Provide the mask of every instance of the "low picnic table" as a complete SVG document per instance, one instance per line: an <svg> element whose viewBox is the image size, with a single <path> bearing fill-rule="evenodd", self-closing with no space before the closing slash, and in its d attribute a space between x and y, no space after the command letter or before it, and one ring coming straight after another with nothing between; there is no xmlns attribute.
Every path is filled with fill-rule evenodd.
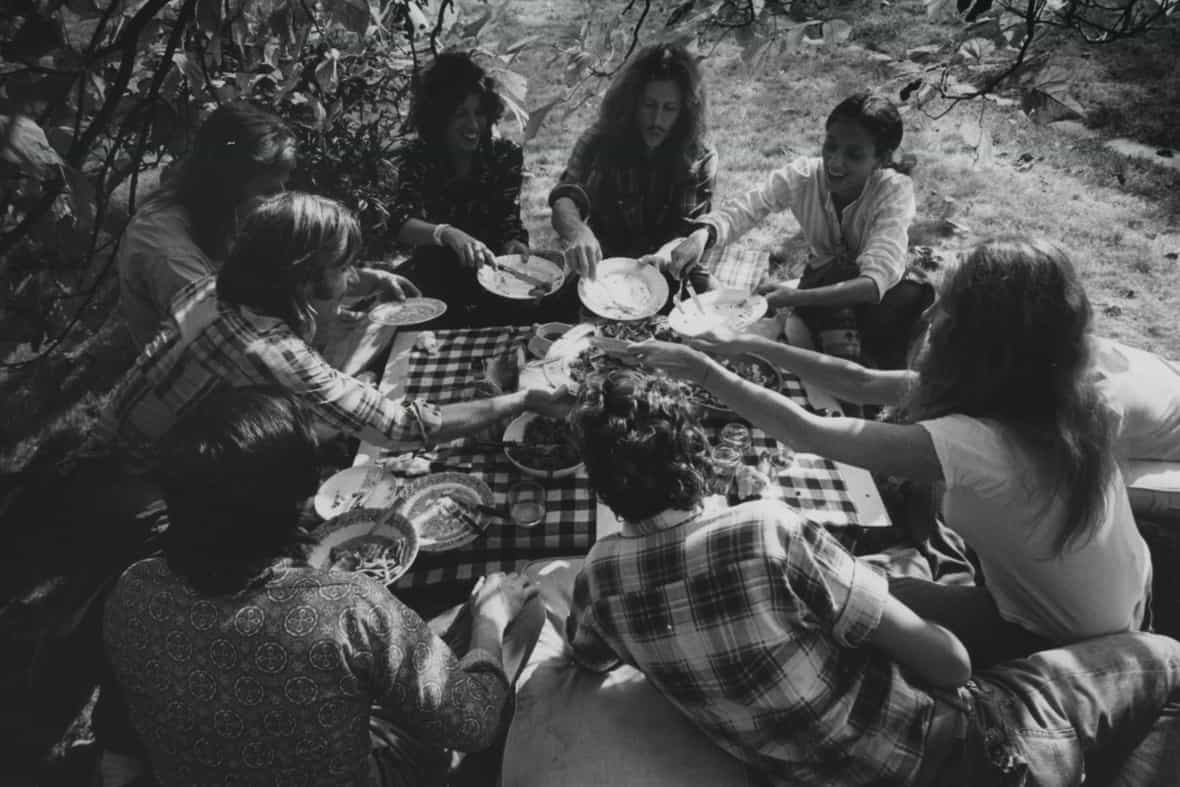
<svg viewBox="0 0 1180 787"><path fill-rule="evenodd" d="M531 562L554 557L584 556L596 540L620 528L611 510L596 500L583 470L564 478L538 479L547 489L545 519L536 527L518 527L492 521L482 537L469 544L449 551L420 554L411 569L393 585L394 590L415 590L469 582L491 571L516 571ZM532 329L526 326L437 331L438 353L433 355L417 347L418 331L402 331L396 336L379 385L387 397L422 397L442 405L476 398L478 361L501 356L527 341ZM889 520L870 473L812 454L798 453L790 466L778 471L771 493L813 520L835 528L888 526ZM473 438L462 438L449 446L445 460L482 479L493 492L493 506L504 509L509 486L528 477L508 460L503 451L484 451ZM838 403L822 391L808 389L797 377L785 373L782 392L818 412L838 410ZM752 444L744 460L755 465L757 451L778 449L779 443L757 428L751 428ZM361 443L354 464L380 463L392 454L372 444ZM720 424L706 424L711 438L716 438Z"/></svg>

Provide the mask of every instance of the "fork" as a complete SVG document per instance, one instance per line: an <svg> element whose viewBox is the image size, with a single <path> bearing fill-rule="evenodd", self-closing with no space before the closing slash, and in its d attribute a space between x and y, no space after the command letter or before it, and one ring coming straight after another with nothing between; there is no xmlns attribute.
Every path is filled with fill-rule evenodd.
<svg viewBox="0 0 1180 787"><path fill-rule="evenodd" d="M688 276L681 277L680 283L678 308L684 309L683 303L690 298L698 311L702 317L707 316L702 304L699 301L697 292L690 282Z"/></svg>

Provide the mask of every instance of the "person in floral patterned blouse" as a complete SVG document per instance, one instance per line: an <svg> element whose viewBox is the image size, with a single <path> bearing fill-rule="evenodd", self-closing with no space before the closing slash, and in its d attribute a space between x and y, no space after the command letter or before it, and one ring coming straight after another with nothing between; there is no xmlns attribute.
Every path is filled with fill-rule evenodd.
<svg viewBox="0 0 1180 787"><path fill-rule="evenodd" d="M450 325L490 324L493 312L503 325L508 305L482 289L475 278L477 268L504 254L529 254L529 236L520 218L523 148L511 141L492 134L506 107L494 81L466 52L441 53L420 76L413 95L410 122L417 135L398 154L398 186L389 221L398 242L415 247L411 259L401 270L428 296L444 299L449 307L444 319Z"/></svg>
<svg viewBox="0 0 1180 787"><path fill-rule="evenodd" d="M316 441L308 419L294 399L272 389L248 388L211 395L185 416L161 443L160 478L172 523L162 538L163 555L139 561L122 573L105 605L104 646L127 721L141 741L155 779L162 785L199 784L409 785L442 783L451 760L448 750L473 751L490 746L501 732L511 684L503 663L518 631L505 643L503 631L537 592L517 575L491 574L477 585L467 606L472 627L465 654L457 653L382 585L360 574L310 567L305 560L308 537L298 526L300 501L317 486Z"/></svg>

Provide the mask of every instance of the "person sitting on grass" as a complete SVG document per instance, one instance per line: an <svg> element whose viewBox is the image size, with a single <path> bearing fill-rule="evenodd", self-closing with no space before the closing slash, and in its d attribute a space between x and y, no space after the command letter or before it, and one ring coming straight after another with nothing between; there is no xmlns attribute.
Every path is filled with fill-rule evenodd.
<svg viewBox="0 0 1180 787"><path fill-rule="evenodd" d="M184 287L218 271L229 250L241 220L257 202L284 189L296 166L296 137L281 119L243 101L220 105L199 127L192 150L179 162L178 172L150 197L125 228L117 256L121 311L137 351L142 350L168 320L173 297ZM364 295L375 291L395 300L404 300L403 283L377 268L359 268L352 294ZM321 314L321 320L336 316Z"/></svg>
<svg viewBox="0 0 1180 787"><path fill-rule="evenodd" d="M246 217L239 235L219 275L194 283L177 297L171 323L146 348L112 396L107 419L123 444L133 448L148 445L167 431L180 415L218 388L274 383L297 397L318 421L332 430L384 447L413 447L476 432L529 409L562 416L568 407L563 391L526 390L482 400L438 406L419 399L387 399L378 388L336 370L308 345L315 328L314 301L334 302L347 290L362 237L354 215L339 202L308 194L287 192L268 199Z"/></svg>
<svg viewBox="0 0 1180 787"><path fill-rule="evenodd" d="M549 194L553 228L567 245L566 258L580 276L594 279L598 263L605 257L647 258L652 263L661 258L648 255L688 231L695 220L710 210L717 176L717 154L707 137L705 90L696 58L681 46L657 45L641 50L613 81L602 102L596 124L578 139L558 183ZM665 260L662 268L670 279L687 278L698 291L715 288L717 282L698 264L699 254L691 258L679 256Z"/></svg>
<svg viewBox="0 0 1180 787"><path fill-rule="evenodd" d="M680 385L657 375L627 370L586 384L570 417L593 489L623 522L621 532L596 541L575 580L566 635L576 662L599 673L625 663L636 667L673 705L725 751L763 773L773 784L1077 784L1101 765L1127 785L1169 784L1179 768L1180 644L1168 637L1133 632L1052 650L973 674L964 645L946 628L920 617L890 593L884 575L846 551L825 529L776 500L758 500L727 508L716 498L704 498L709 446Z"/></svg>
<svg viewBox="0 0 1180 787"><path fill-rule="evenodd" d="M901 367L917 319L934 297L930 285L906 277L908 230L916 211L914 189L907 168L892 159L903 137L903 124L896 107L889 99L859 92L841 101L827 117L825 138L820 157L801 157L770 174L764 185L702 217L690 235L667 252L669 259L699 257L708 246L729 244L774 212L790 210L798 221L812 253L797 287L782 283L767 283L758 288L772 307L791 307L809 330L813 344L824 352L854 359L864 358L889 369Z"/></svg>
<svg viewBox="0 0 1180 787"><path fill-rule="evenodd" d="M494 80L465 52L443 52L419 76L413 90L410 123L418 135L398 155L397 195L391 205L389 222L398 242L414 247L410 261L401 269L426 295L444 300L449 307L440 324L455 327L513 323L532 320L532 311L521 314L481 288L475 270L502 254L530 255L528 233L521 221L520 210L523 164L523 148L508 139L493 137L493 131L506 107Z"/></svg>
<svg viewBox="0 0 1180 787"><path fill-rule="evenodd" d="M448 749L475 751L490 746L500 734L516 671L532 648L544 617L541 607L509 630L537 592L527 579L514 574L491 573L475 586L467 605L471 623L468 640L450 631L441 638L379 582L357 573L307 564L311 537L298 527L300 504L316 490L318 466L314 431L297 400L273 389L232 389L213 394L192 407L160 443L158 475L171 520L158 555L136 562L122 573L106 601L103 618L103 645L115 680L103 689L103 700L119 707L105 716L107 741L139 740L158 784L275 783L400 785L444 783L451 759Z"/></svg>
<svg viewBox="0 0 1180 787"><path fill-rule="evenodd" d="M982 665L1097 636L1139 629L1146 617L1152 568L1149 551L1136 526L1113 448L1113 424L1091 377L1091 305L1065 251L1047 241L1017 237L983 241L946 275L913 376L906 372L876 372L866 387L874 401L893 401L905 389L898 423L816 416L778 393L742 380L696 349L665 343L632 344L627 352L649 365L703 386L743 417L799 451L813 452L887 476L945 485L941 511L946 526L963 537L980 559L985 587L946 586L915 579L898 579L893 591L917 612L950 628L967 644L976 663Z"/></svg>

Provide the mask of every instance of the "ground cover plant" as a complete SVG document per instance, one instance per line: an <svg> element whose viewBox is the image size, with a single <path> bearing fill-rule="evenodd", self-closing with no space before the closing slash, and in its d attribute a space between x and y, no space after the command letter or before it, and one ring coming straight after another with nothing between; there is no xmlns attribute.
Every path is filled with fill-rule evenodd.
<svg viewBox="0 0 1180 787"><path fill-rule="evenodd" d="M501 131L525 143L524 217L538 249L555 246L545 201L578 134L592 122L605 81L632 46L660 39L689 41L704 58L714 142L721 157L718 199L742 193L793 156L818 151L825 117L841 96L870 87L902 101L907 134L901 153L915 157L919 210L913 242L942 256L994 232L1029 232L1060 240L1073 252L1095 306L1098 333L1180 359L1176 314L1180 281L1180 171L1166 166L1169 157L1131 158L1105 147L1107 137L1128 137L1163 151L1177 149L1180 32L1159 5L1156 29L1092 47L1066 30L1046 24L1019 68L977 98L959 101L1011 66L1019 47L997 45L1002 9L987 7L969 23L944 4L929 7L921 0L773 3L585 3L574 0L414 4L326 2L313 7L284 0L127 4L73 0L67 4L26 0L23 5L54 21L73 13L75 39L60 44L77 58L46 63L33 51L34 72L17 74L28 52L0 49L0 114L6 146L0 162L0 233L4 233L0 295L0 362L5 416L0 426L0 471L31 470L64 454L93 428L97 407L133 358L117 316L108 256L122 222L215 101L250 95L283 113L300 130L301 185L343 198L362 211L372 256L391 252L383 232L384 156L396 142L405 85L431 44L481 47L515 105ZM63 116L50 119L50 101L28 99L79 64L94 40L108 59ZM739 241L741 249L780 252L767 275L785 275L802 250L793 221L780 214ZM111 123L80 148L79 140L120 74L137 14L152 6L160 13L137 29L127 93L112 104ZM11 151L17 129L29 132L44 157L30 162ZM17 117L34 120L44 131L45 146ZM30 246L13 232L41 227ZM213 40L221 48L214 71L207 65ZM47 225L26 219L41 208Z"/></svg>

